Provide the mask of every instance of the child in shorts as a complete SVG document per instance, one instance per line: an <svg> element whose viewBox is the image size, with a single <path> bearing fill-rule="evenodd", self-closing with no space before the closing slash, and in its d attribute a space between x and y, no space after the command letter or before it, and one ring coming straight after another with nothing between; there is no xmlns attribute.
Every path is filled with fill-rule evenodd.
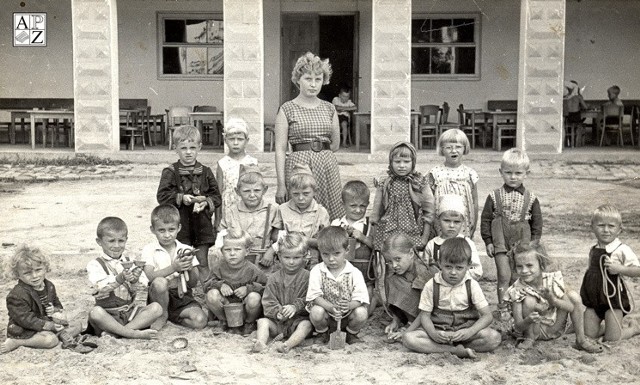
<svg viewBox="0 0 640 385"><path fill-rule="evenodd" d="M180 216L180 226L177 238L181 243L195 247L200 273L204 280L208 275L208 250L215 242L215 231L212 221L212 217L217 207L221 206L221 196L218 188L218 184L212 170L197 161L197 157L202 145L200 132L195 126L181 126L176 128L173 134L173 140L179 160L163 170L157 192L157 200L159 205L168 204L177 208Z"/></svg>
<svg viewBox="0 0 640 385"><path fill-rule="evenodd" d="M258 323L257 338L252 349L253 352L265 351L268 338L280 335L284 342L276 341L276 350L281 353L286 353L292 348L298 345L312 332L313 328L308 318L308 314L305 308L305 299L309 282L309 271L304 269L305 256L308 251L307 239L303 234L293 232L286 235L281 239L279 254L281 269L272 274L268 279L262 300L262 304L265 318L259 318Z"/></svg>
<svg viewBox="0 0 640 385"><path fill-rule="evenodd" d="M96 291L94 295L96 305L89 313L90 332L100 337L104 331L120 337L147 339L155 338L157 331L148 327L162 315L162 308L158 303L154 302L142 308L136 308L133 303L136 294L135 285L140 284L147 286L149 281L140 266L124 266L133 264L133 260L125 251L128 234L127 226L122 219L115 217L106 217L101 220L97 227L97 236L96 241L102 249L102 255L88 263L86 268L89 280Z"/></svg>
<svg viewBox="0 0 640 385"><path fill-rule="evenodd" d="M151 329L159 330L166 324L167 320L193 329L201 329L205 327L208 321L207 316L192 295L192 288L197 285L199 275L197 268L199 261L194 257L192 248L180 242L176 238L181 228L181 218L178 209L171 205L159 205L151 212L151 232L156 236L156 240L143 248L141 259L145 261L144 272L150 281L149 294L149 302L157 302L162 308L162 315L151 325Z"/></svg>

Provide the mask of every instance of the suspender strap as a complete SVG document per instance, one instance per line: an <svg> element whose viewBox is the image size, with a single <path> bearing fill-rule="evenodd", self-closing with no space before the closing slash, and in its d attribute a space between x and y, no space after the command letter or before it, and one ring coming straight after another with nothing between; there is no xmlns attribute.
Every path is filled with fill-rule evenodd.
<svg viewBox="0 0 640 385"><path fill-rule="evenodd" d="M431 311L434 311L438 309L438 304L440 296L440 285L434 279L433 284L433 310Z"/></svg>
<svg viewBox="0 0 640 385"><path fill-rule="evenodd" d="M465 282L466 289L467 291L468 305L468 309L471 309L473 306L471 291L471 280L469 279L468 278Z"/></svg>
<svg viewBox="0 0 640 385"><path fill-rule="evenodd" d="M102 267L107 275L109 275L112 273L104 260L100 257L96 259L97 261Z"/></svg>
<svg viewBox="0 0 640 385"><path fill-rule="evenodd" d="M180 193L184 193L182 186L181 180L179 172L179 163L177 162L173 164L174 172L174 177L176 185L176 187Z"/></svg>
<svg viewBox="0 0 640 385"><path fill-rule="evenodd" d="M365 222L363 228L363 233L366 237L368 235L369 223L369 217L365 217Z"/></svg>
<svg viewBox="0 0 640 385"><path fill-rule="evenodd" d="M525 190L524 199L524 201L520 217L520 221L525 221L525 218L528 211L529 206L531 199L531 193L527 190Z"/></svg>
<svg viewBox="0 0 640 385"><path fill-rule="evenodd" d="M269 231L271 227L270 218L270 214L272 206L271 202L270 204L269 202L266 212L266 217L263 236L262 242L261 249L265 249L266 247L267 238L269 235Z"/></svg>
<svg viewBox="0 0 640 385"><path fill-rule="evenodd" d="M497 188L499 189L494 190L494 194L496 206L495 209L499 216L502 216L503 214L503 207L501 197L501 188Z"/></svg>

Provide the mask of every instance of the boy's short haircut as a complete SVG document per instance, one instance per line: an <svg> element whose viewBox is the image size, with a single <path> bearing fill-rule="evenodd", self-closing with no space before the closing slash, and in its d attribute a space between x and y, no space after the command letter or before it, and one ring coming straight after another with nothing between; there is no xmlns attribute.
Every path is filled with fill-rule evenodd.
<svg viewBox="0 0 640 385"><path fill-rule="evenodd" d="M233 134L244 134L245 138L248 138L248 127L246 121L241 118L230 118L227 122L224 127L224 131L223 135L225 136Z"/></svg>
<svg viewBox="0 0 640 385"><path fill-rule="evenodd" d="M284 250L288 252L293 253L297 255L307 255L309 247L308 243L308 239L303 233L299 232L289 232L278 241L280 253Z"/></svg>
<svg viewBox="0 0 640 385"><path fill-rule="evenodd" d="M151 223L153 227L157 223L175 223L180 224L180 214L177 208L171 205L164 204L158 206L154 208L151 214Z"/></svg>
<svg viewBox="0 0 640 385"><path fill-rule="evenodd" d="M450 238L444 241L440 248L440 263L447 262L454 264L458 264L462 263L471 264L472 251L467 239L460 237L453 237L455 238Z"/></svg>
<svg viewBox="0 0 640 385"><path fill-rule="evenodd" d="M237 188L240 189L241 185L246 184L250 184L261 183L264 187L264 180L262 174L257 172L251 172L247 173L241 174L240 175L238 179Z"/></svg>
<svg viewBox="0 0 640 385"><path fill-rule="evenodd" d="M178 127L174 129L173 136L172 135L174 146L176 146L181 142L187 141L191 141L197 143L201 143L201 136L200 132L197 127L190 125L183 125Z"/></svg>
<svg viewBox="0 0 640 385"><path fill-rule="evenodd" d="M506 165L524 167L528 172L530 164L530 160L527 154L523 151L516 148L512 148L504 152L501 162L501 168Z"/></svg>
<svg viewBox="0 0 640 385"><path fill-rule="evenodd" d="M317 238L317 246L320 252L327 251L332 251L347 250L349 245L348 234L345 229L339 226L328 226L319 231Z"/></svg>
<svg viewBox="0 0 640 385"><path fill-rule="evenodd" d="M296 174L290 176L287 186L288 189L303 189L309 187L316 192L317 186L316 180L313 175L309 174L300 173Z"/></svg>
<svg viewBox="0 0 640 385"><path fill-rule="evenodd" d="M617 94L618 96L621 91L620 87L616 85L613 85L606 90L609 92L613 92Z"/></svg>
<svg viewBox="0 0 640 385"><path fill-rule="evenodd" d="M21 264L31 267L42 264L45 268L46 272L50 272L50 263L48 258L38 247L31 247L25 244L18 246L15 252L10 258L6 266L6 272L9 277L13 279L18 279L18 266Z"/></svg>
<svg viewBox="0 0 640 385"><path fill-rule="evenodd" d="M246 250L250 250L253 244L251 236L245 231L240 228L232 227L227 230L227 233L223 237L223 249L224 245L227 241L238 241L244 245Z"/></svg>
<svg viewBox="0 0 640 385"><path fill-rule="evenodd" d="M452 143L463 145L464 149L463 151L463 155L467 155L470 151L470 143L468 138L466 134L461 130L456 128L452 128L445 131L439 137L437 142L436 151L440 156L444 156L444 148L447 144Z"/></svg>
<svg viewBox="0 0 640 385"><path fill-rule="evenodd" d="M353 180L347 182L344 186L342 190L341 196L343 203L345 203L350 200L357 197L360 198L365 198L368 203L370 196L370 191L368 186L363 181L359 180Z"/></svg>
<svg viewBox="0 0 640 385"><path fill-rule="evenodd" d="M382 245L380 250L383 255L388 252L392 250L397 251L403 254L408 253L414 248L414 244L411 240L406 234L402 233L393 233L385 239Z"/></svg>
<svg viewBox="0 0 640 385"><path fill-rule="evenodd" d="M591 220L591 224L593 225L596 219L613 219L617 221L621 226L622 222L621 212L614 206L609 204L605 204L600 206L593 212Z"/></svg>
<svg viewBox="0 0 640 385"><path fill-rule="evenodd" d="M97 227L96 233L98 238L102 238L106 232L121 233L125 232L125 236L128 232L127 224L120 218L116 217L104 217L99 223Z"/></svg>

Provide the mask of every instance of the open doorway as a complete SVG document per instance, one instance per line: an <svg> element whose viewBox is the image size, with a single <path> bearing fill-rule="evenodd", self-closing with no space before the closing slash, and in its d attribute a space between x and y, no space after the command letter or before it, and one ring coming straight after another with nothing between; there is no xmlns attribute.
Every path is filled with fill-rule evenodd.
<svg viewBox="0 0 640 385"><path fill-rule="evenodd" d="M357 104L358 87L357 78L357 14L332 15L312 14L282 14L281 63L282 67L281 102L293 99L297 95L298 91L291 81L291 72L297 58L308 51L318 54L322 58L328 58L332 66L333 72L330 84L324 86L319 97L330 102L338 94L341 87L346 87L351 89L352 100Z"/></svg>

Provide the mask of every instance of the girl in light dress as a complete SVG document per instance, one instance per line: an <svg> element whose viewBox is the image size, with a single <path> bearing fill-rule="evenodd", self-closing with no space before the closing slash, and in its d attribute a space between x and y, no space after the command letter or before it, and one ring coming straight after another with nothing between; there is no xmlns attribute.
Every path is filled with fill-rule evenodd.
<svg viewBox="0 0 640 385"><path fill-rule="evenodd" d="M448 129L439 137L436 149L439 155L444 156L445 160L444 164L433 167L426 176L434 196L436 209L435 218L439 216L437 209L440 205L440 201L444 195L453 194L462 196L466 212L466 220L462 228L462 234L472 238L476 228L478 207L477 185L479 178L476 171L462 163L463 156L468 154L470 150L470 143L465 133L458 129ZM434 226L435 235L441 235L441 230L437 220Z"/></svg>
<svg viewBox="0 0 640 385"><path fill-rule="evenodd" d="M222 198L222 204L216 213L215 228L217 229L222 219L227 217L228 210L240 200L235 191L239 177L240 165L258 165L257 159L245 153L245 148L248 141L248 130L246 122L240 118L231 118L227 123L224 130L224 140L229 152L217 162L216 178Z"/></svg>

